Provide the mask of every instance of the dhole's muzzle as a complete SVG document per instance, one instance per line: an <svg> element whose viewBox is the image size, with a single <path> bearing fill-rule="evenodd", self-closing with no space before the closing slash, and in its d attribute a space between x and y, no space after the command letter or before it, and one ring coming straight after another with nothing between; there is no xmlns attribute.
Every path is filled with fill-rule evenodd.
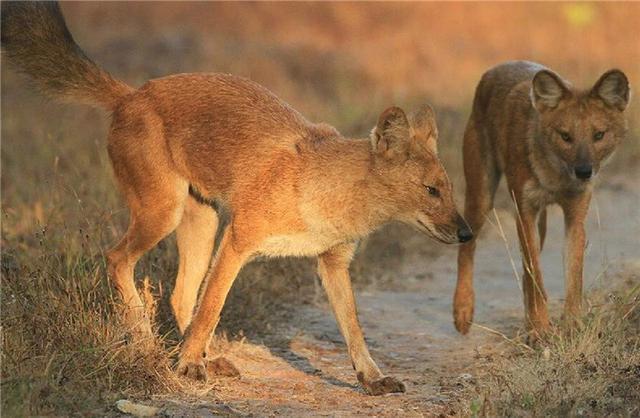
<svg viewBox="0 0 640 418"><path fill-rule="evenodd" d="M473 237L473 232L462 216L456 213L450 223L437 225L435 224L426 217L420 217L416 220L420 227L419 229L431 237L445 244L455 244L469 242Z"/></svg>

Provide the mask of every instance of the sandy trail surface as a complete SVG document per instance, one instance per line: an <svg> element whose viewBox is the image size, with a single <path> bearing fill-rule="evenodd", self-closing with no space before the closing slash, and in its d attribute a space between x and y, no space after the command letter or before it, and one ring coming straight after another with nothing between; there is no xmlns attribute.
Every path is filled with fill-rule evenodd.
<svg viewBox="0 0 640 418"><path fill-rule="evenodd" d="M223 354L236 365L242 374L241 378L220 378L189 399L153 399L166 416L254 415L258 416L446 416L457 402L470 402L476 377L481 375L486 359L503 352L511 342L481 327L473 327L468 336L458 335L452 324L451 303L456 274L456 247L443 247L435 257L425 257L424 253L406 254L402 264L395 273L394 285L390 288L365 287L356 292L360 317L372 355L384 373L403 379L407 388L407 393L373 397L367 396L359 387L343 342L328 304L323 300L316 304L295 307L291 320L273 327L264 333L265 338L232 342L225 345ZM496 211L506 236L502 236L495 220L486 226L479 243L476 261L476 323L512 338L520 332L523 319L522 296L514 270L521 271L514 220L507 209ZM589 241L585 261L585 289L610 284L607 279L615 269L638 268L640 231L640 192L635 188L614 183L598 188L589 214L587 232ZM542 258L546 286L554 315L557 321L564 293L562 268L563 224L560 208L550 208L547 240Z"/></svg>

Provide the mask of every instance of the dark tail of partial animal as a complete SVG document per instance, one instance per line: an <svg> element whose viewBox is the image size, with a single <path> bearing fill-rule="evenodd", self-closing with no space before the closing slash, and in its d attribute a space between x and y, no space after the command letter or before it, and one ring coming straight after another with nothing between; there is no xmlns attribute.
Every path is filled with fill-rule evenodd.
<svg viewBox="0 0 640 418"><path fill-rule="evenodd" d="M42 92L52 97L70 101L76 101L111 109L115 108L122 98L134 91L131 87L113 77L90 60L75 42L67 27L58 2L9 2L3 1L1 5L1 39L3 54L8 61L31 78Z"/></svg>

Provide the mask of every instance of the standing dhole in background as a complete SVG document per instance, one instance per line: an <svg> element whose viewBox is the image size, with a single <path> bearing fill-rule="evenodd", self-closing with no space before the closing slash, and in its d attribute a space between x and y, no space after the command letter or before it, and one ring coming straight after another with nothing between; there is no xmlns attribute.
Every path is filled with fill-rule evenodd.
<svg viewBox="0 0 640 418"><path fill-rule="evenodd" d="M408 118L402 110L393 106L381 114L369 140L347 140L329 125L313 124L261 86L244 78L221 74L180 74L150 81L136 90L113 78L87 58L71 37L57 3L2 3L2 42L7 57L51 95L98 105L113 112L107 146L116 178L130 209L130 223L124 238L108 252L109 273L125 304L125 321L143 337L153 332L134 282L134 266L141 256L176 229L180 263L171 302L179 330L185 335L177 367L179 373L198 379L206 379L205 355L229 290L241 267L256 256L318 256L318 269L360 382L369 394L405 391L403 383L383 375L370 356L358 321L348 268L358 240L388 221L397 220L408 223L446 244L471 240L473 234L455 208L451 184L436 152L437 131L433 111L426 105ZM198 307L194 310L200 284L204 282ZM212 258L216 234L217 250Z"/></svg>
<svg viewBox="0 0 640 418"><path fill-rule="evenodd" d="M627 77L620 70L611 70L603 74L589 91L577 90L550 70L532 62L509 62L485 72L477 88L471 115L464 136L464 169L466 181L465 216L476 234L476 238L460 247L458 262L458 279L454 299L454 321L457 330L464 334L468 332L473 318L474 298L472 279L474 257L477 235L493 205L494 195L502 174L506 176L509 190L516 204L518 229L524 269L523 287L527 327L533 340L550 327L539 260L546 232L546 205L557 203L563 208L565 223L565 318L574 322L581 311L583 258L585 246L584 220L588 210L593 186L592 179L625 136L627 124L623 113L628 104L630 91Z"/></svg>

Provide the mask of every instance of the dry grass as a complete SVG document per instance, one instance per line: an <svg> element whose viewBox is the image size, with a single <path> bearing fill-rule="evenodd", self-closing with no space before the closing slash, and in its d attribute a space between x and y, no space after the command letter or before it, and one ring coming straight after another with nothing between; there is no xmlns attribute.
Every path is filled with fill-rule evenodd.
<svg viewBox="0 0 640 418"><path fill-rule="evenodd" d="M640 412L640 277L634 272L618 278L623 284L618 290L609 292L597 291L587 297L589 308L578 331L560 330L537 349L533 350L521 344L509 344L510 349L498 355L493 354L482 359L483 369L473 391L472 400L461 413L476 416L637 416Z"/></svg>
<svg viewBox="0 0 640 418"><path fill-rule="evenodd" d="M149 348L128 341L126 331L116 321L112 292L105 279L102 253L79 247L59 246L56 252L49 250L46 236L40 236L42 252L33 251L28 254L15 252L5 249L2 256L2 325L3 329L2 390L3 413L7 416L24 416L50 414L62 412L86 412L98 406L115 393L171 390L173 385L167 353L161 344L155 343Z"/></svg>
<svg viewBox="0 0 640 418"><path fill-rule="evenodd" d="M66 3L62 5L76 39L96 61L135 86L150 78L185 71L224 71L251 77L274 91L312 119L330 122L349 135L365 136L380 111L394 103L407 108L426 100L436 105L441 135L441 154L460 193L461 187L460 141L475 84L484 70L505 59L526 58L543 61L582 86L593 81L602 71L615 65L625 69L635 85L640 79L640 53L631 34L620 40L620 33L635 34L640 4L598 4L576 9L563 4L424 4L420 5L354 4L302 5L236 4ZM105 150L107 117L99 111L44 102L2 64L2 297L2 411L5 416L93 413L118 396L190 390L174 380L170 367L177 339L166 301L176 266L176 252L172 237L143 259L136 271L138 277L149 275L159 302L156 317L162 338L144 350L128 341L127 332L115 322L112 288L106 278L103 251L115 242L126 226L126 211L115 190ZM486 408L495 413L509 412L510 406L529 402L538 409L519 407L518 411L571 411L588 401L582 394L553 387L545 390L546 381L573 382L589 373L617 390L618 379L628 373L637 378L637 368L625 373L623 363L637 365L637 310L624 321L615 320L615 308L593 308L582 334L556 342L549 361L539 355L521 354L497 368ZM308 260L281 260L248 265L234 288L221 327L232 333L266 328L277 310L286 319L288 304L311 301L316 290L314 264ZM353 271L357 283L390 283L408 248L418 245L426 257L438 252L437 245L414 240L406 228L394 227L372 237L356 260ZM640 107L636 100L630 109L631 137L610 169L635 163L640 159ZM560 398L575 396L577 404L561 405ZM605 333L600 336L591 329L597 325ZM588 387L570 383L573 391Z"/></svg>

